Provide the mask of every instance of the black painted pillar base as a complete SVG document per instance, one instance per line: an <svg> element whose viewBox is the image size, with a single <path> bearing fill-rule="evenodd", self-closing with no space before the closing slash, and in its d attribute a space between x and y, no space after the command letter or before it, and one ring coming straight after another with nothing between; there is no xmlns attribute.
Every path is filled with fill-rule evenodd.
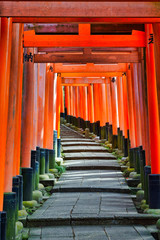
<svg viewBox="0 0 160 240"><path fill-rule="evenodd" d="M113 137L112 125L109 125L108 132L108 139L109 143L112 143L112 135Z"/></svg>
<svg viewBox="0 0 160 240"><path fill-rule="evenodd" d="M154 209L160 209L160 174L149 174L149 208Z"/></svg>
<svg viewBox="0 0 160 240"><path fill-rule="evenodd" d="M15 230L16 214L16 193L10 192L8 193L4 193L4 198L3 209L7 214L7 227L6 232L7 240L15 240Z"/></svg>
<svg viewBox="0 0 160 240"><path fill-rule="evenodd" d="M120 128L117 128L118 141L118 149L120 150L121 143L120 134Z"/></svg>
<svg viewBox="0 0 160 240"><path fill-rule="evenodd" d="M109 122L107 122L106 125L106 141L108 141L108 136L109 126Z"/></svg>
<svg viewBox="0 0 160 240"><path fill-rule="evenodd" d="M7 224L7 215L5 211L1 211L0 214L0 240L8 240L6 238Z"/></svg>
<svg viewBox="0 0 160 240"><path fill-rule="evenodd" d="M23 201L31 201L32 199L32 193L33 185L32 187L33 181L33 169L31 168L21 168L21 170L23 178Z"/></svg>
<svg viewBox="0 0 160 240"><path fill-rule="evenodd" d="M118 136L117 135L113 135L112 138L112 149L114 149L118 147Z"/></svg>
<svg viewBox="0 0 160 240"><path fill-rule="evenodd" d="M90 132L93 133L93 123L90 123Z"/></svg>
<svg viewBox="0 0 160 240"><path fill-rule="evenodd" d="M62 113L61 111L60 116L60 117L65 119L65 113Z"/></svg>
<svg viewBox="0 0 160 240"><path fill-rule="evenodd" d="M101 127L101 139L106 139L106 126L102 126L104 127Z"/></svg>
<svg viewBox="0 0 160 240"><path fill-rule="evenodd" d="M145 154L145 150L140 150L140 171L141 177L142 189L144 189L145 176L144 172L144 168L146 164Z"/></svg>
<svg viewBox="0 0 160 240"><path fill-rule="evenodd" d="M124 157L127 157L128 155L128 139L126 138L124 138Z"/></svg>
<svg viewBox="0 0 160 240"><path fill-rule="evenodd" d="M149 202L149 176L151 173L151 166L145 166L144 169L144 176L145 174L144 179L144 190L145 198L147 205Z"/></svg>
<svg viewBox="0 0 160 240"><path fill-rule="evenodd" d="M78 126L78 128L82 127L80 125L80 118L79 116L77 120Z"/></svg>

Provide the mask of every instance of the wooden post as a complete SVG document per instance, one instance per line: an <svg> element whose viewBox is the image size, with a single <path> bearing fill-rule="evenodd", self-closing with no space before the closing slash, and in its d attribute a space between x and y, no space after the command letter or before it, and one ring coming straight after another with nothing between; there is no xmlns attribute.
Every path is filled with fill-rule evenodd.
<svg viewBox="0 0 160 240"><path fill-rule="evenodd" d="M107 114L106 101L106 97L107 99L106 94L105 84L100 84L101 91L100 92L101 96L100 94L101 104L99 107L100 107L101 117L100 124L101 126L105 126L105 125L107 121Z"/></svg>
<svg viewBox="0 0 160 240"><path fill-rule="evenodd" d="M117 93L117 88L116 77L114 82L113 83L111 79L111 90L112 106L112 117L113 131L113 135L117 135L117 127L119 127L118 112L118 108Z"/></svg>
<svg viewBox="0 0 160 240"><path fill-rule="evenodd" d="M14 150L14 157L13 172L13 176L19 175L20 173L20 157L21 139L21 124L22 106L22 90L23 72L23 35L23 31L24 29L23 24L19 24L19 34L18 53L18 77L19 81L17 85L16 102L16 118L15 133L15 137L14 141L15 145Z"/></svg>
<svg viewBox="0 0 160 240"><path fill-rule="evenodd" d="M100 117L99 102L99 83L98 85L97 83L93 85L94 97L94 112L95 122L100 121Z"/></svg>
<svg viewBox="0 0 160 240"><path fill-rule="evenodd" d="M79 116L79 88L77 85L75 88L75 115L77 119Z"/></svg>
<svg viewBox="0 0 160 240"><path fill-rule="evenodd" d="M56 109L56 122L57 138L61 137L60 136L60 112L61 96L61 78L60 74L58 74L57 79L57 94Z"/></svg>
<svg viewBox="0 0 160 240"><path fill-rule="evenodd" d="M132 83L133 99L134 112L135 126L136 143L136 147L138 147L142 145L142 138L141 127L141 123L140 118L141 120L140 108L139 91L139 89L138 82L142 80L138 78L138 65L137 63L133 63L132 65L131 63L132 79L133 80Z"/></svg>
<svg viewBox="0 0 160 240"><path fill-rule="evenodd" d="M130 65L128 65L127 76L127 93L128 105L128 109L129 125L130 138L131 144L131 148L132 148L136 147L135 130L134 118L133 101L132 84L132 77L131 72Z"/></svg>
<svg viewBox="0 0 160 240"><path fill-rule="evenodd" d="M48 121L47 126L48 124L47 133L47 148L52 149L53 147L53 74L54 74L52 70L51 69L53 68L53 64L50 64L49 77L49 94L48 98L49 96L48 103Z"/></svg>
<svg viewBox="0 0 160 240"><path fill-rule="evenodd" d="M33 106L33 125L32 142L32 149L35 150L37 145L37 124L38 126L37 122L38 106L37 90L38 88L38 64L36 63L34 63L34 76L33 80L34 78L33 85L34 93L33 104L32 102ZM34 48L34 54L37 53L37 48Z"/></svg>
<svg viewBox="0 0 160 240"><path fill-rule="evenodd" d="M125 75L123 75L122 78L123 95L123 103L124 113L123 117L124 121L124 137L127 138L128 136L129 125L128 120L128 109L127 94L127 80Z"/></svg>
<svg viewBox="0 0 160 240"><path fill-rule="evenodd" d="M64 99L63 88L65 87L61 86L61 112L63 115L65 111L64 110Z"/></svg>
<svg viewBox="0 0 160 240"><path fill-rule="evenodd" d="M56 106L57 102L57 73L54 73L53 78L53 130L56 130L56 117L57 115L56 108L57 104Z"/></svg>
<svg viewBox="0 0 160 240"><path fill-rule="evenodd" d="M38 89L37 87L38 95L38 115L37 120L38 118L37 129L37 145L42 148L43 148L44 129L44 120L45 102L45 90L46 72L46 64L40 63L42 64L38 64Z"/></svg>
<svg viewBox="0 0 160 240"><path fill-rule="evenodd" d="M1 55L0 62L0 113L1 114L0 121L0 160L1 158L0 165L0 173L1 177L0 192L0 211L4 210L3 209L3 199L4 187L5 167L6 140L7 134L7 123L8 111L9 91L9 86L10 68L11 48L12 28L12 19L10 18L1 18L1 28L0 49L0 57Z"/></svg>
<svg viewBox="0 0 160 240"><path fill-rule="evenodd" d="M87 87L85 86L83 86L83 93L84 105L83 109L84 111L84 120L87 121L88 119L88 109L87 96Z"/></svg>
<svg viewBox="0 0 160 240"><path fill-rule="evenodd" d="M148 44L148 40L153 33L151 24L147 24L146 27L147 44L146 53L147 74L147 82L148 88L147 86L148 94L148 100L149 120L149 124L150 140L151 160L151 168L152 174L160 174L160 160L159 162L160 156L160 134L159 130L160 130L159 126L159 122L158 101L157 90L156 77L155 66L154 55L154 51L153 44Z"/></svg>
<svg viewBox="0 0 160 240"><path fill-rule="evenodd" d="M20 77L21 61L22 60L21 55L21 50L23 50L19 47L22 46L20 42L22 39L22 33L20 24L13 24L12 31L12 41L11 62L11 66L10 70L8 69L10 73L9 92L8 112L7 131L6 153L5 174L5 192L12 192L12 177L16 175L17 170L17 164L19 167L20 163L19 161L18 163L18 159L14 159L14 152L17 147L19 148L19 147L15 141L16 140L18 141L19 139L15 139L16 129L17 124L16 121L20 120L17 118L18 112L17 114L18 108L15 107L19 105L16 103L20 103L21 106L22 97L21 99L17 99L17 97L19 97L18 93L17 93L19 90L19 86L22 86L22 78ZM23 90L21 89L20 89L21 92ZM20 57L20 62L19 60Z"/></svg>
<svg viewBox="0 0 160 240"><path fill-rule="evenodd" d="M92 124L94 121L94 106L93 91L93 84L90 84L88 87L88 112L89 120Z"/></svg>

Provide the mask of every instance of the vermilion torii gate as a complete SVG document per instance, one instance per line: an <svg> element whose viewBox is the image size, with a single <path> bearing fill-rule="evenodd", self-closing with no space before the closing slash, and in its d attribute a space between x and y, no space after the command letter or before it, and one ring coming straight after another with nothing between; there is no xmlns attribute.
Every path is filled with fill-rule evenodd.
<svg viewBox="0 0 160 240"><path fill-rule="evenodd" d="M160 118L160 82L159 78L160 74L159 64L160 54L160 1L147 1L143 2L135 1L103 1L99 2L75 1L27 1L0 1L0 114L0 173L1 177L0 192L0 211L4 210L9 211L6 207L7 193L14 198L16 194L12 194L12 178L20 174L20 167L31 168L30 154L31 150L36 150L36 146L43 148L52 148L53 130L57 130L60 138L60 106L64 112L62 85L65 86L65 105L69 115L82 118L93 123L99 121L102 127L107 123L108 128L113 130L112 140L117 138L117 129L121 131L125 140L129 139L131 144L130 155L140 146L146 151L146 166L151 165L151 174L149 178L149 185L153 179L159 182L160 166L160 134L159 130ZM37 34L33 31L24 31L23 23L36 23L79 24L79 32L75 35L57 35ZM129 24L133 34L127 35L122 34L116 35L92 34L92 24L117 24L120 31L123 24ZM150 208L160 208L159 189L159 183L154 194L150 188ZM131 24L144 24L145 30L133 30ZM100 82L90 81L90 77L106 77L107 81ZM55 54L55 48L59 48L59 54ZM76 53L80 48L84 50L80 53ZM94 48L99 48L95 54ZM11 239L11 236L7 235L7 239ZM82 82L85 77L85 86ZM16 222L13 218L13 227ZM76 51L70 51L74 47ZM64 52L60 48L66 48ZM80 109L77 105L80 101ZM64 82L68 79L69 83Z"/></svg>

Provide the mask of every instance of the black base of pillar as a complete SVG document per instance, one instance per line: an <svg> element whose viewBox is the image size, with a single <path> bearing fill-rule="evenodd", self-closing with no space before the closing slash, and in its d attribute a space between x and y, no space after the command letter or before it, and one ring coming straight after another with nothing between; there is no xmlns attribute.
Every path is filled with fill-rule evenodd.
<svg viewBox="0 0 160 240"><path fill-rule="evenodd" d="M23 178L23 201L31 201L32 199L32 194L33 186L32 188L33 178L33 169L31 168L21 168L21 170Z"/></svg>
<svg viewBox="0 0 160 240"><path fill-rule="evenodd" d="M145 166L144 169L144 176L145 174L144 179L144 191L146 203L149 203L149 184L148 180L149 178L148 177L151 173L151 166Z"/></svg>
<svg viewBox="0 0 160 240"><path fill-rule="evenodd" d="M128 155L128 139L126 138L124 138L124 157L127 157Z"/></svg>
<svg viewBox="0 0 160 240"><path fill-rule="evenodd" d="M90 129L90 121L85 121L85 124L86 128Z"/></svg>
<svg viewBox="0 0 160 240"><path fill-rule="evenodd" d="M120 132L120 128L117 128L118 142L118 148L120 151L121 143Z"/></svg>
<svg viewBox="0 0 160 240"><path fill-rule="evenodd" d="M7 224L7 216L6 212L2 211L1 213L0 211L0 221L1 225L0 226L0 239L2 240L6 240L6 236Z"/></svg>
<svg viewBox="0 0 160 240"><path fill-rule="evenodd" d="M108 136L109 126L109 122L107 122L106 125L106 141L108 141Z"/></svg>
<svg viewBox="0 0 160 240"><path fill-rule="evenodd" d="M4 193L4 198L3 209L7 214L7 225L6 232L7 240L15 240L15 230L16 214L16 193L10 192L8 193Z"/></svg>
<svg viewBox="0 0 160 240"><path fill-rule="evenodd" d="M141 150L140 153L140 169L141 177L142 189L144 189L144 183L145 179L144 168L146 164L145 154L145 150Z"/></svg>
<svg viewBox="0 0 160 240"><path fill-rule="evenodd" d="M117 135L113 135L112 138L112 148L114 149L118 147L118 136Z"/></svg>
<svg viewBox="0 0 160 240"><path fill-rule="evenodd" d="M65 119L65 113L62 113L61 111L60 116L60 117Z"/></svg>
<svg viewBox="0 0 160 240"><path fill-rule="evenodd" d="M149 174L149 208L154 209L160 209L160 174Z"/></svg>
<svg viewBox="0 0 160 240"><path fill-rule="evenodd" d="M112 143L112 135L113 137L112 125L109 125L108 132L108 139L109 143Z"/></svg>

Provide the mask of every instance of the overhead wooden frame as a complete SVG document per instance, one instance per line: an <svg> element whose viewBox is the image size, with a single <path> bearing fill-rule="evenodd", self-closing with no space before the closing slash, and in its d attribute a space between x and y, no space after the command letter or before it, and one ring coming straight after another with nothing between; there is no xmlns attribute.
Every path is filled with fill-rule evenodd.
<svg viewBox="0 0 160 240"><path fill-rule="evenodd" d="M103 78L88 78L82 77L84 78L62 78L61 83L62 84L94 84L96 83L105 84L109 83L109 78L101 79Z"/></svg>
<svg viewBox="0 0 160 240"><path fill-rule="evenodd" d="M50 53L48 54L35 54L34 57L34 62L37 63L76 63L78 64L83 63L81 64L88 63L94 63L98 64L111 63L136 63L140 62L140 60L138 52L132 52L127 54L127 53L124 54L122 53L97 54L71 54L55 55Z"/></svg>
<svg viewBox="0 0 160 240"><path fill-rule="evenodd" d="M67 1L26 1L23 0L19 1L0 1L0 17L57 17L82 17L80 18L89 17L97 17L124 18L151 18L149 17L155 18L155 17L159 18L160 8L160 4L158 0L153 2L149 1L142 2L121 2L123 1L115 2L108 1L102 2L91 2L73 1L75 2Z"/></svg>
<svg viewBox="0 0 160 240"><path fill-rule="evenodd" d="M97 72L95 73L108 72L120 72L122 73L127 71L127 65L126 63L110 64L98 64L88 63L83 65L81 64L61 64L56 63L55 65L54 63L54 72L67 73L81 73L90 73Z"/></svg>
<svg viewBox="0 0 160 240"><path fill-rule="evenodd" d="M79 24L79 34L77 35L65 35L65 37L62 35L36 35L34 31L34 30L24 32L24 42L23 40L24 47L145 47L146 45L146 41L145 32L139 31L132 31L132 35L91 35L90 32L90 24Z"/></svg>
<svg viewBox="0 0 160 240"><path fill-rule="evenodd" d="M13 23L62 23L60 24L69 23L87 23L91 24L92 23L99 23L104 24L102 23L111 24L115 24L113 23L120 24L124 23L137 24L142 24L140 23L146 24L150 24L158 22L160 23L160 17L127 17L129 18L121 17L116 17L112 18L106 17L57 17L59 18L53 17L13 17L12 19Z"/></svg>
<svg viewBox="0 0 160 240"><path fill-rule="evenodd" d="M75 78L90 77L88 78L95 77L107 77L105 78L112 77L118 77L118 76L120 77L125 73L121 72L104 72L94 73L96 72L88 73L76 73L70 72L72 73L58 73L58 75L59 75L63 78Z"/></svg>

